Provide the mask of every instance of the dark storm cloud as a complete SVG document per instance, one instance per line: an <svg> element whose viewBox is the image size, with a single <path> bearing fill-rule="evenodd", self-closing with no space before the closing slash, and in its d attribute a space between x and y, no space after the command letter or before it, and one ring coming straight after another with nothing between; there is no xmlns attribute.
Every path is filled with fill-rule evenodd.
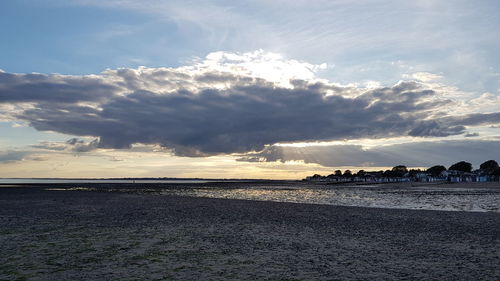
<svg viewBox="0 0 500 281"><path fill-rule="evenodd" d="M419 102L419 97L430 95L429 91L415 91L415 83L397 84L397 86L367 93L356 98L346 98L339 95L326 96L321 92L305 88L288 89L264 85L238 86L225 90L208 89L197 92L183 91L162 95L147 91L138 91L121 97L117 97L106 103L101 105L102 110L74 105L45 106L25 111L19 118L29 121L32 126L40 130L51 130L73 135L100 136L100 147L125 148L134 143L156 143L172 148L180 155L199 155L241 152L260 150L267 144L282 142L386 136L404 134L416 125L415 120L421 118L421 110L436 107L441 103L428 103L423 107Z"/></svg>
<svg viewBox="0 0 500 281"><path fill-rule="evenodd" d="M458 126L451 126L437 121L432 120L428 121L424 121L417 123L413 129L408 132L408 135L412 136L427 137L443 137L460 134L464 133L466 128L460 125Z"/></svg>
<svg viewBox="0 0 500 281"><path fill-rule="evenodd" d="M464 126L473 125L480 125L489 124L494 123L492 124L499 123L500 121L500 112L495 112L497 113L484 113L486 114L476 113L467 115L461 118L452 117L446 118L450 124L451 125L466 125Z"/></svg>
<svg viewBox="0 0 500 281"><path fill-rule="evenodd" d="M113 95L120 88L105 82L100 78L88 76L66 76L39 74L13 74L0 71L0 103L25 102L44 102L73 103L81 101L100 101Z"/></svg>
<svg viewBox="0 0 500 281"><path fill-rule="evenodd" d="M482 125L500 122L500 113L485 113L483 114L476 113L460 116L456 116L440 118L437 120L422 121L408 133L411 136L432 137L430 136L443 137L465 133L465 126L473 126Z"/></svg>
<svg viewBox="0 0 500 281"><path fill-rule="evenodd" d="M330 140L403 136L407 135L425 137L448 136L466 133L464 126L489 123L494 124L500 123L500 113L446 117L444 109L451 101L435 99L436 93L415 82L402 82L390 87L367 90L302 80L292 80L293 88L281 87L263 79L218 72L208 72L190 75L171 69L121 70L108 71L101 76L78 77L41 75L17 75L2 73L3 82L0 88L0 101L16 102L31 101L34 107L15 114L16 118L24 120L37 130L54 131L71 135L99 137L99 141L89 146L79 146L75 143L75 149L83 151L97 148L129 148L133 143L156 144L172 149L179 156L202 156L229 153L240 153L262 150L265 145L283 142ZM84 105L79 101L92 101L98 106ZM214 86L224 82L226 88L218 89Z"/></svg>
<svg viewBox="0 0 500 281"><path fill-rule="evenodd" d="M429 167L433 165L439 164L448 166L456 162L466 159L477 167L481 163L493 157L500 157L500 155L495 155L496 151L500 151L500 141L462 140L464 141L450 140L451 141L429 142L419 142L381 146L370 149L363 149L363 147L358 145L341 145L319 146L300 147L280 146L269 146L260 152L246 155L240 158L239 161L258 162L293 161L301 160L307 163L314 163L329 167L350 166L375 167L394 166L400 164L416 167L417 166Z"/></svg>

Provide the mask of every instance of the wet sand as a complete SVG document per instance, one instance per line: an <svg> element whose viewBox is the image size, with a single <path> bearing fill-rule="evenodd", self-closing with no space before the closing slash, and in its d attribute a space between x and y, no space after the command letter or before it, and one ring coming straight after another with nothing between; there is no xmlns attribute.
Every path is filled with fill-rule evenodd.
<svg viewBox="0 0 500 281"><path fill-rule="evenodd" d="M0 189L0 280L423 280L498 280L500 276L500 214L369 208L183 197L149 194L79 191L49 191L33 186L22 188L6 187Z"/></svg>

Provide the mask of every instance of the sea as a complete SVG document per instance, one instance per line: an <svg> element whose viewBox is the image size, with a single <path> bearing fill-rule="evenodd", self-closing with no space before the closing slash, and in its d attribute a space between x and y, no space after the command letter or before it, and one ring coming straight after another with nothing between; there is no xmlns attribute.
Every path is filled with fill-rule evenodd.
<svg viewBox="0 0 500 281"><path fill-rule="evenodd" d="M431 210L480 212L500 212L500 182L496 185L479 187L458 184L450 186L430 185L419 186L377 185L365 185L319 186L314 185L262 186L235 188L219 188L215 187L201 188L171 189L163 190L162 194L202 197L285 202L364 207L404 209Z"/></svg>
<svg viewBox="0 0 500 281"><path fill-rule="evenodd" d="M119 179L115 180L61 179L0 179L0 184L45 183L47 190L57 191L64 190L79 191L83 190L148 193L156 195L168 195L266 201L317 204L363 207L403 209L478 212L500 212L500 183L458 183L454 184L444 183L423 184L415 183L369 184L360 185L354 184L329 185L325 184L314 184L306 182L281 182L277 181L269 182L238 181L198 180L169 179L165 180L139 180ZM97 186L104 184L110 184L114 187L103 189ZM71 187L58 188L56 184L70 184ZM123 184L127 184L127 188L122 188ZM50 187L51 182L56 186Z"/></svg>
<svg viewBox="0 0 500 281"><path fill-rule="evenodd" d="M198 183L215 182L220 180L191 179L127 179L68 179L46 178L0 178L0 184L38 184L36 183L44 184L48 184L52 183L56 184L65 183L76 183L74 184L83 183L114 183L119 184L142 183L167 183L165 184L174 183Z"/></svg>

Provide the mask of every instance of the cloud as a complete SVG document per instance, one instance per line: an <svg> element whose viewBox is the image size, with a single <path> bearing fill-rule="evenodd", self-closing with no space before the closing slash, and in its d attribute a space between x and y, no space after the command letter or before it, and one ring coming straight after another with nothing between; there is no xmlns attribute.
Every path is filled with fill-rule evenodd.
<svg viewBox="0 0 500 281"><path fill-rule="evenodd" d="M453 102L425 84L413 81L402 81L391 87L363 88L344 86L315 78L310 74L322 67L258 51L246 54L214 53L196 64L177 68L148 68L108 70L99 75L76 76L0 73L5 81L0 91L0 103L30 103L31 107L8 114L26 122L37 130L58 132L70 135L95 137L99 140L86 145L75 139L65 144L73 146L72 150L84 152L97 148L128 148L137 143L161 145L183 156L201 156L259 151L267 145L278 143L407 136L428 137L442 137L464 134L467 126L500 123L500 113L457 115L448 115L448 108Z"/></svg>
<svg viewBox="0 0 500 281"><path fill-rule="evenodd" d="M464 140L447 140L449 141L427 142L420 142L397 144L384 146L380 146L368 149L360 145L338 145L297 147L289 146L268 146L261 152L244 155L237 160L242 161L253 162L298 161L302 160L306 163L316 163L326 167L354 166L367 167L391 167L395 165L401 164L413 167L429 167L433 165L440 164L448 166L454 163L465 159L473 163L476 167L481 163L491 158L492 153L496 151L500 151L500 141Z"/></svg>
<svg viewBox="0 0 500 281"><path fill-rule="evenodd" d="M94 150L98 148L98 141L97 139L87 142L84 140L77 138L72 138L64 142L53 142L43 141L36 145L31 145L31 148L46 150L53 151L66 151L79 153L84 152L88 152Z"/></svg>
<svg viewBox="0 0 500 281"><path fill-rule="evenodd" d="M114 95L119 88L107 82L101 77L93 75L83 76L75 76L36 74L18 74L8 73L0 71L0 103L38 102L73 103L85 101L92 101L97 102L102 101Z"/></svg>
<svg viewBox="0 0 500 281"><path fill-rule="evenodd" d="M482 111L494 112L500 108L500 94L488 93L489 92L481 94L479 97L474 98L469 101L468 102L470 108L477 111L479 109L484 110Z"/></svg>
<svg viewBox="0 0 500 281"><path fill-rule="evenodd" d="M86 142L77 138L73 138L69 140L66 143L71 146L71 151L78 152L88 152L97 149L98 144L98 140L96 139L92 141L88 142Z"/></svg>
<svg viewBox="0 0 500 281"><path fill-rule="evenodd" d="M434 120L428 121L423 121L417 124L413 129L409 131L408 136L425 137L444 137L452 135L456 135L464 133L466 127L461 125L454 126L444 125L443 122L439 122Z"/></svg>
<svg viewBox="0 0 500 281"><path fill-rule="evenodd" d="M465 137L477 137L480 135L477 133L468 133L463 136Z"/></svg>
<svg viewBox="0 0 500 281"><path fill-rule="evenodd" d="M6 151L0 151L0 163L5 163L19 161L23 160L26 157L31 153L26 151L20 151L8 150Z"/></svg>
<svg viewBox="0 0 500 281"><path fill-rule="evenodd" d="M440 75L434 73L424 72L415 72L417 73L409 74L404 74L403 77L406 78L411 78L419 81L426 82L430 82L442 79L443 77Z"/></svg>

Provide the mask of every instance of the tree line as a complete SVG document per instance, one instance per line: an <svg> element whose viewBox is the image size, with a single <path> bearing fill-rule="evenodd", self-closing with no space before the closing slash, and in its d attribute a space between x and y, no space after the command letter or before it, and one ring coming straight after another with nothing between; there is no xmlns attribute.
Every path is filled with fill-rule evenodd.
<svg viewBox="0 0 500 281"><path fill-rule="evenodd" d="M434 177L438 177L445 171L456 171L468 173L472 172L473 168L471 163L465 161L461 161L452 165L447 169L442 165L436 165L424 170L420 169L409 169L403 165L398 165L389 170L372 171L368 172L360 169L356 174L349 170L343 172L340 170L333 171L335 172L325 177L318 174L313 175L311 179L330 178L336 178L343 177L347 178L356 177L364 177L370 175L376 175L380 177L394 178L399 177L414 177L420 173L425 173ZM483 174L487 175L500 176L500 167L496 160L488 160L481 164L479 169Z"/></svg>

